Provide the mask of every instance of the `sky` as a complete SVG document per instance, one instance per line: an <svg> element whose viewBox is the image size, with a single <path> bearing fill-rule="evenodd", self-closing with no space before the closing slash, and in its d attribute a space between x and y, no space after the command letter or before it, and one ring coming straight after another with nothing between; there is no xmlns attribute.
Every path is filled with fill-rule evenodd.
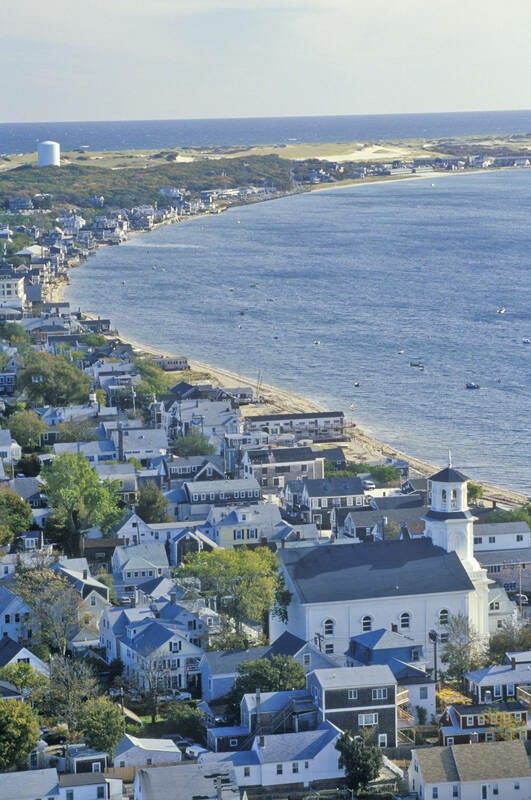
<svg viewBox="0 0 531 800"><path fill-rule="evenodd" d="M127 119L156 119L397 113L531 108L531 48L529 42L531 3L525 0L420 0L18 0L14 3L0 2L0 83L2 87L1 122Z"/></svg>

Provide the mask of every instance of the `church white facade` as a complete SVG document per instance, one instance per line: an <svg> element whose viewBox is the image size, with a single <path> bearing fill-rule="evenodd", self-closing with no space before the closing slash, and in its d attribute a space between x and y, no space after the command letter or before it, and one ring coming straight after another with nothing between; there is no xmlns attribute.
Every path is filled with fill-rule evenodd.
<svg viewBox="0 0 531 800"><path fill-rule="evenodd" d="M436 631L444 643L449 617L463 614L483 639L488 639L488 588L490 581L473 556L473 518L467 506L467 478L450 466L430 478L431 502L425 518L425 536L413 540L353 543L340 540L332 544L283 549L278 554L287 589L292 593L287 624L272 616L270 626L270 638L273 642L285 629L307 641L315 641L324 652L335 657L341 664L352 636L380 628L393 629L411 638L428 664L433 664L433 646L429 638L430 631Z"/></svg>

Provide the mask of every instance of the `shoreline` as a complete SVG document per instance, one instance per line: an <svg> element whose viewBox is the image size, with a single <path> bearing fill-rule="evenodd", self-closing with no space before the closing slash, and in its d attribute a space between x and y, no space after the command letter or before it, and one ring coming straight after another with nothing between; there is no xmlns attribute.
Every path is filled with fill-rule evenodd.
<svg viewBox="0 0 531 800"><path fill-rule="evenodd" d="M400 450L367 433L355 423L349 423L347 427L347 435L344 440L328 444L342 446L348 460L373 461L383 458L399 458L408 461L412 469L421 476L428 477L438 471L443 465L438 465ZM271 384L260 384L260 396L264 398L264 402L241 406L242 417L247 416L247 409L255 413L285 413L302 412L306 413L327 410L323 405L294 391L283 389ZM211 379L221 386L244 385L256 386L256 380L230 369L213 365L193 359L188 359L191 371L203 373L207 375L203 382ZM510 506L520 505L527 502L527 495L511 489L471 478L472 482L480 484L484 489L483 500ZM131 345L137 355L145 355L149 357L174 357L178 355L117 333L114 338ZM95 313L81 312L88 318L96 318ZM176 371L167 373L178 377L183 373Z"/></svg>
<svg viewBox="0 0 531 800"><path fill-rule="evenodd" d="M440 466L405 452L365 432L355 423L350 423L348 427L349 433L345 441L340 443L349 460L374 460L384 458L400 458L408 461L413 470L423 476L428 476L438 470ZM262 198L246 203L229 204L218 212L253 204L257 202L267 202L285 197L317 191L329 191L374 184L391 183L457 175L482 174L509 170L515 167L499 167L499 168L447 171L379 177L372 180L358 179L309 187L300 191L282 193L274 197ZM298 393L268 384L260 384L260 394L267 402L251 406L254 410L257 406L273 413L296 412L308 412L325 410L323 405ZM227 381L235 385L241 384L255 386L257 381L235 371L189 358L190 370L205 373L221 385ZM472 478L473 482L480 484L484 489L484 500L493 501L512 506L528 502L527 494L508 488ZM126 343L131 344L138 354L145 354L149 356L174 356L178 354L168 352L117 333L115 337ZM176 224L208 216L208 212L173 220L163 220L148 231L131 231L127 237L149 233L165 225ZM68 282L64 280L53 288L53 302L63 300ZM81 311L88 318L98 317L94 312ZM248 406L242 406L243 417Z"/></svg>

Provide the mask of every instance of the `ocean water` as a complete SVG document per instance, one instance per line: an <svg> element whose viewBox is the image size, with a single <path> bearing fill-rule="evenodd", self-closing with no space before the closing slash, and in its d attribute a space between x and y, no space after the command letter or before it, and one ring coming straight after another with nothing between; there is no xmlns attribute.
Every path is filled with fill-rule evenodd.
<svg viewBox="0 0 531 800"><path fill-rule="evenodd" d="M0 123L0 153L21 153L35 151L38 141L48 139L59 141L64 151L87 145L93 150L150 149L180 147L238 146L300 142L336 142L358 140L453 137L457 136L526 133L531 131L531 110L512 111L377 115L187 120L163 120L29 123Z"/></svg>
<svg viewBox="0 0 531 800"><path fill-rule="evenodd" d="M365 185L306 194L234 209L222 214L169 226L133 238L123 246L103 249L73 274L67 296L73 304L112 318L121 333L151 345L236 370L255 379L261 371L264 381L309 395L332 408L342 408L369 432L412 454L443 464L450 447L455 463L471 475L531 493L531 345L521 341L531 335L531 169ZM480 383L480 391L466 391L467 380ZM417 358L426 365L423 372L408 364Z"/></svg>

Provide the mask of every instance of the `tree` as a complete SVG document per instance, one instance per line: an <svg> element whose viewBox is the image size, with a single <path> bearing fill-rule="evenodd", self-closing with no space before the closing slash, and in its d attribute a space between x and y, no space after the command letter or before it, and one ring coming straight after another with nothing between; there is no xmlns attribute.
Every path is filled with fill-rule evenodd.
<svg viewBox="0 0 531 800"><path fill-rule="evenodd" d="M10 700L0 700L0 770L5 771L14 767L23 767L26 763L29 754L38 741L40 732L38 718L29 705L22 702L14 702Z"/></svg>
<svg viewBox="0 0 531 800"><path fill-rule="evenodd" d="M369 469L370 474L373 479L379 483L385 486L399 482L401 475L400 470L393 466L389 465L379 465L375 466L371 466Z"/></svg>
<svg viewBox="0 0 531 800"><path fill-rule="evenodd" d="M44 675L36 670L29 664L22 662L18 662L7 665L0 670L0 679L11 683L25 698L29 698L33 704L42 698L48 686L48 678Z"/></svg>
<svg viewBox="0 0 531 800"><path fill-rule="evenodd" d="M199 431L195 431L191 430L183 436L174 438L171 443L171 448L174 454L184 457L198 455L214 455L215 449L209 442L206 436Z"/></svg>
<svg viewBox="0 0 531 800"><path fill-rule="evenodd" d="M514 714L501 708L497 705L492 705L485 714L485 718L486 724L494 730L497 741L511 741L515 739L519 739L521 734L526 730L526 721L517 720Z"/></svg>
<svg viewBox="0 0 531 800"><path fill-rule="evenodd" d="M172 724L172 729L182 736L190 738L196 742L203 743L205 740L205 728L203 714L194 706L181 701L172 701L167 704L165 715Z"/></svg>
<svg viewBox="0 0 531 800"><path fill-rule="evenodd" d="M367 788L370 782L378 777L383 760L380 748L370 742L368 736L354 736L346 730L341 734L336 743L336 749L340 752L339 767L345 770L347 785L355 794Z"/></svg>
<svg viewBox="0 0 531 800"><path fill-rule="evenodd" d="M284 607L289 600L278 570L278 560L269 548L263 547L248 549L242 547L232 550L219 548L211 552L203 551L191 554L179 571L179 577L196 577L200 580L203 593L217 596L218 605L233 622L237 633L241 633L242 623L248 620L263 621L270 610L281 615Z"/></svg>
<svg viewBox="0 0 531 800"><path fill-rule="evenodd" d="M8 426L12 436L24 450L34 450L40 447L41 441L41 435L47 431L47 426L33 410L23 410L17 412L10 417L8 421Z"/></svg>
<svg viewBox="0 0 531 800"><path fill-rule="evenodd" d="M125 733L124 719L121 707L115 704L105 697L91 698L83 705L79 720L80 729L90 746L98 750L108 752L112 758L119 741Z"/></svg>
<svg viewBox="0 0 531 800"><path fill-rule="evenodd" d="M9 543L16 536L29 529L33 520L31 506L12 490L4 486L0 486L0 517L1 525L4 529L4 537L9 536L7 541L0 539L0 544L4 545Z"/></svg>
<svg viewBox="0 0 531 800"><path fill-rule="evenodd" d="M41 641L51 649L64 655L69 641L78 628L78 621L80 599L77 593L67 580L61 577L46 567L27 568L20 564L17 569L17 573L15 589L17 594L33 611L37 624Z"/></svg>
<svg viewBox="0 0 531 800"><path fill-rule="evenodd" d="M29 348L31 341L28 333L20 324L12 322L5 322L0 325L0 339L7 341L12 346L17 347L18 351Z"/></svg>
<svg viewBox="0 0 531 800"><path fill-rule="evenodd" d="M65 527L68 539L68 550L76 555L79 551L79 537L81 529L97 524L106 532L121 519L122 512L119 506L118 485L114 482L106 481L100 482L98 475L81 454L67 454L59 455L44 472L46 491L53 513L54 520Z"/></svg>
<svg viewBox="0 0 531 800"><path fill-rule="evenodd" d="M17 473L23 473L27 477L35 477L39 475L41 470L41 463L38 456L34 453L22 456L16 465L16 469Z"/></svg>
<svg viewBox="0 0 531 800"><path fill-rule="evenodd" d="M469 503L475 503L483 497L484 492L484 488L482 485L472 482L468 482L467 489L467 498Z"/></svg>
<svg viewBox="0 0 531 800"><path fill-rule="evenodd" d="M50 717L60 722L66 723L70 731L78 731L85 703L97 694L97 681L94 672L86 662L78 658L70 658L55 655L51 660L49 690L45 700L45 710Z"/></svg>
<svg viewBox="0 0 531 800"><path fill-rule="evenodd" d="M505 624L502 628L498 630L490 637L488 659L490 663L502 663L507 652L515 652L531 650L531 628L525 625L513 624Z"/></svg>
<svg viewBox="0 0 531 800"><path fill-rule="evenodd" d="M461 614L450 616L445 632L448 634L448 640L445 644L442 651L442 659L447 666L446 674L449 679L458 682L461 687L464 681L464 674L481 666L484 654L481 641L477 633L469 623L468 618Z"/></svg>
<svg viewBox="0 0 531 800"><path fill-rule="evenodd" d="M263 658L241 662L238 668L238 673L235 683L228 696L227 713L233 721L238 718L241 699L244 694L253 693L259 688L261 692L280 691L305 688L305 672L303 666L290 656L277 655L270 658Z"/></svg>
<svg viewBox="0 0 531 800"><path fill-rule="evenodd" d="M25 389L27 396L32 402L50 405L65 405L75 402L83 402L87 400L90 384L90 378L82 372L64 356L56 356L42 352L31 352L25 359L24 367L20 374L20 386Z"/></svg>
<svg viewBox="0 0 531 800"><path fill-rule="evenodd" d="M169 520L167 509L167 502L165 496L154 481L149 481L140 488L136 512L145 523L154 523L165 522Z"/></svg>
<svg viewBox="0 0 531 800"><path fill-rule="evenodd" d="M57 441L61 443L66 442L83 442L94 441L97 437L94 430L86 420L68 420L57 425L55 429L57 436Z"/></svg>

